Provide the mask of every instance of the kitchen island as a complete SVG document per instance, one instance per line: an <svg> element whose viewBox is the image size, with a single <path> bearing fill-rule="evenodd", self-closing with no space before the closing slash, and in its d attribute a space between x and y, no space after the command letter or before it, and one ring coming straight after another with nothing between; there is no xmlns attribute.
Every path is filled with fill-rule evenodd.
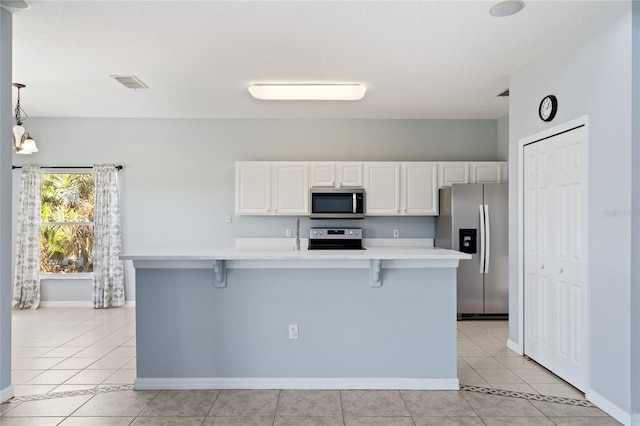
<svg viewBox="0 0 640 426"><path fill-rule="evenodd" d="M470 258L467 254L430 247L370 247L366 250L312 251L266 246L252 248L240 243L237 248L200 253L178 254L124 254L121 259L132 260L136 271L136 322L137 368L136 389L220 389L224 388L331 389L458 389L456 362L456 268L460 259ZM290 335L290 325L297 325L297 334Z"/></svg>

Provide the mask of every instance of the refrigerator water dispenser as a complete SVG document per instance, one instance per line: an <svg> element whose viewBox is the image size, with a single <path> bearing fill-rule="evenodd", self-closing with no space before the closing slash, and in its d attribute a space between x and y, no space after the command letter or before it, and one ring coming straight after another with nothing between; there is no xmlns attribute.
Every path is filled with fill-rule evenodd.
<svg viewBox="0 0 640 426"><path fill-rule="evenodd" d="M459 251L464 253L473 254L477 253L477 229L459 229Z"/></svg>

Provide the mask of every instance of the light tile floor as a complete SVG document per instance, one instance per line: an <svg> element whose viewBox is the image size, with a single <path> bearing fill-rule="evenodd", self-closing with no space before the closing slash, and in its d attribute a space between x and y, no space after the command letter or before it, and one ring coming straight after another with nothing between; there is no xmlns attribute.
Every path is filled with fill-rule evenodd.
<svg viewBox="0 0 640 426"><path fill-rule="evenodd" d="M274 390L132 391L130 386L135 376L135 311L131 308L100 310L81 308L45 308L35 311L13 311L13 380L17 398L0 406L0 422L3 426L24 425L247 425L315 425L390 425L614 425L619 423L598 409L587 405L582 394L535 363L519 356L506 348L507 326L506 321L466 321L458 323L458 372L463 391L386 391L332 390L320 391ZM567 398L568 403L548 402L556 400L542 395Z"/></svg>

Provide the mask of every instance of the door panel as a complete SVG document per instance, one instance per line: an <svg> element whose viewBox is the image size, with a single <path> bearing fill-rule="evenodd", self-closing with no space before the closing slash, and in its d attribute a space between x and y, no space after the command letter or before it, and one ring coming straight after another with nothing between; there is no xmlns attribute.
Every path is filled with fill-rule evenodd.
<svg viewBox="0 0 640 426"><path fill-rule="evenodd" d="M460 261L457 271L458 309L458 314L476 314L484 312L483 276L480 272L480 255L479 206L483 204L482 184L466 184L462 185L451 185L451 211L453 235L453 250L459 250L459 229L477 229L477 253L472 255L472 259Z"/></svg>
<svg viewBox="0 0 640 426"><path fill-rule="evenodd" d="M585 126L572 131L555 136L524 147L524 280L525 314L524 353L579 389L585 390L587 385L587 338L588 334L587 301L588 287L587 276L587 187L588 183L587 156L587 132Z"/></svg>
<svg viewBox="0 0 640 426"><path fill-rule="evenodd" d="M507 184L484 184L484 204L488 206L490 226L490 252L488 270L484 277L485 314L508 314L508 188Z"/></svg>

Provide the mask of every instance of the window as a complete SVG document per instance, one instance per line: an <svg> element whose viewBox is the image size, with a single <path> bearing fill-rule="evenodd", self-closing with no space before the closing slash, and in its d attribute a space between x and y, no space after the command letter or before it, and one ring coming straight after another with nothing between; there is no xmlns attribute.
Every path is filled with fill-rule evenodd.
<svg viewBox="0 0 640 426"><path fill-rule="evenodd" d="M46 274L87 273L93 272L92 254L94 234L93 221L94 199L94 175L90 173L43 173L41 177L42 187L42 219L41 242L41 272Z"/></svg>

